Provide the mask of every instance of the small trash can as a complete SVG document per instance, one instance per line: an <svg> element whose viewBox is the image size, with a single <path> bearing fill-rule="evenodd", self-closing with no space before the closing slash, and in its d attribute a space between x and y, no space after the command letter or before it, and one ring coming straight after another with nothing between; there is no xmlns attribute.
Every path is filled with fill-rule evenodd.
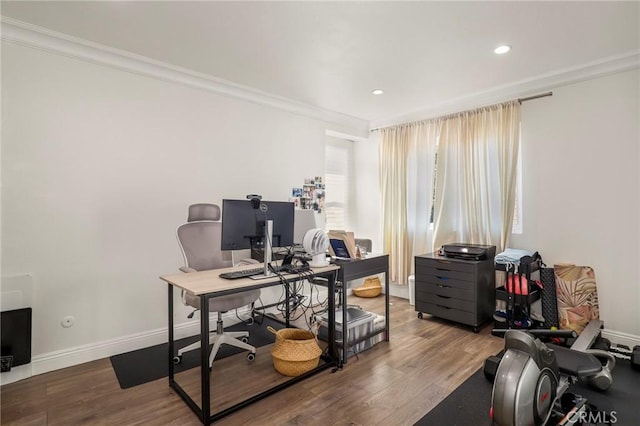
<svg viewBox="0 0 640 426"><path fill-rule="evenodd" d="M410 305L414 306L415 304L415 275L411 275L408 277L409 295L409 301Z"/></svg>

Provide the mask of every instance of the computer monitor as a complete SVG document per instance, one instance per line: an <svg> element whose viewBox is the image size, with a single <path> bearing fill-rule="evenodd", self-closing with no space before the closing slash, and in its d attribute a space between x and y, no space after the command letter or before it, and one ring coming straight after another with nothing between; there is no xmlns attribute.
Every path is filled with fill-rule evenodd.
<svg viewBox="0 0 640 426"><path fill-rule="evenodd" d="M295 212L294 237L294 244L298 245L302 245L303 239L307 231L317 228L324 228L324 221L321 214L311 209L297 209Z"/></svg>
<svg viewBox="0 0 640 426"><path fill-rule="evenodd" d="M258 209L254 208L250 200L239 200L223 199L222 212L221 250L236 250L264 248L264 229L265 221L270 220L273 222L271 247L285 247L293 245L294 223L294 202L261 201Z"/></svg>

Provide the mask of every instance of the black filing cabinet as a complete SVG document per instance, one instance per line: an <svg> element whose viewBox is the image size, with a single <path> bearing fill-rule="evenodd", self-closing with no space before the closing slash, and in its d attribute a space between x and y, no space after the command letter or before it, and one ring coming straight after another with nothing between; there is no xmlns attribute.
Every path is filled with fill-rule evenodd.
<svg viewBox="0 0 640 426"><path fill-rule="evenodd" d="M435 253L415 256L415 309L418 313L418 318L422 318L425 313L441 318L472 326L474 332L478 332L481 325L491 319L495 308L495 279L494 260L492 256L485 260L465 260L440 256Z"/></svg>

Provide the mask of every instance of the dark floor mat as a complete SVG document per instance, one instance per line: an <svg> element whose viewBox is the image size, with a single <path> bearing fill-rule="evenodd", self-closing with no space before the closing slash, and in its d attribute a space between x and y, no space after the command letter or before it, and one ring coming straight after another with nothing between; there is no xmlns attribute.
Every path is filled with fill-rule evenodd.
<svg viewBox="0 0 640 426"><path fill-rule="evenodd" d="M123 389L132 387L168 376L168 342L154 346L117 355L110 357L111 363L120 385ZM258 347L273 343L276 337L265 328L270 325L276 329L284 327L279 323L266 317L260 323L255 323L251 325L239 324L225 328L226 331L249 331L249 344ZM199 366L200 350L194 350L184 354L181 363L175 366L176 373ZM219 359L242 352L244 350L227 345L222 345L216 357ZM198 340L198 336L193 336L175 341L176 350Z"/></svg>
<svg viewBox="0 0 640 426"><path fill-rule="evenodd" d="M492 385L484 376L481 368L414 425L458 425L491 426L492 422L489 417L489 409L491 401ZM612 373L613 377L613 383L610 389L605 392L599 392L585 385L575 384L570 387L568 391L586 397L588 402L607 414L607 420L613 420L614 415L618 425L640 425L640 409L638 405L640 401L640 372L632 369L628 361L619 360Z"/></svg>

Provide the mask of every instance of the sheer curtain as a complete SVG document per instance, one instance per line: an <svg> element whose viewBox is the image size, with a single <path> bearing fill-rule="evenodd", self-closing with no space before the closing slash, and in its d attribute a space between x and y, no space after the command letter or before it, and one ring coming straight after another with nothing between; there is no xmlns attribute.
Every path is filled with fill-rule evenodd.
<svg viewBox="0 0 640 426"><path fill-rule="evenodd" d="M442 126L439 139L434 218L434 247L439 247L443 244L455 242L496 245L498 253L508 246L514 211L520 124L520 103L514 101L442 118Z"/></svg>
<svg viewBox="0 0 640 426"><path fill-rule="evenodd" d="M440 124L436 122L425 122L380 129L380 180L382 207L383 247L384 252L389 254L389 272L391 281L400 284L407 284L409 275L413 274L413 261L414 255L426 253L433 250L432 238L429 221L432 204L434 169L438 135Z"/></svg>
<svg viewBox="0 0 640 426"><path fill-rule="evenodd" d="M445 243L459 242L496 245L498 253L507 247L511 233L514 212L520 125L520 103L514 101L426 121L380 129L380 182L382 205L383 248L390 258L390 281L406 285L408 276L413 273L413 256L433 251ZM429 220L434 196L434 173L435 185L434 228L431 232Z"/></svg>

